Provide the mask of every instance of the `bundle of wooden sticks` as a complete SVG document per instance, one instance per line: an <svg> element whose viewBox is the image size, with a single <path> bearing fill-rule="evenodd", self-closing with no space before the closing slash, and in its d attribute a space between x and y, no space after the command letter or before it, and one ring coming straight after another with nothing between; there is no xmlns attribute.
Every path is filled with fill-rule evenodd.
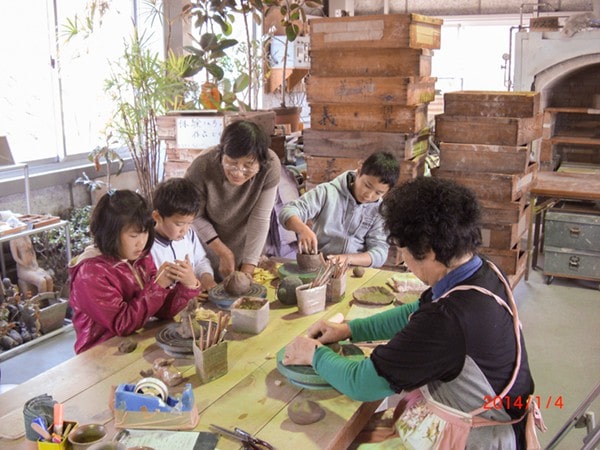
<svg viewBox="0 0 600 450"><path fill-rule="evenodd" d="M226 332L226 327L229 321L229 315L228 315L222 311L218 311L216 323L209 319L206 331L202 325L200 328L200 334L198 340L198 346L201 351L205 350L208 348L223 342Z"/></svg>
<svg viewBox="0 0 600 450"><path fill-rule="evenodd" d="M342 258L338 258L326 261L325 265L321 266L316 276L311 283L311 288L318 287L328 283L331 278L340 278L344 275L348 268L348 258L340 259Z"/></svg>

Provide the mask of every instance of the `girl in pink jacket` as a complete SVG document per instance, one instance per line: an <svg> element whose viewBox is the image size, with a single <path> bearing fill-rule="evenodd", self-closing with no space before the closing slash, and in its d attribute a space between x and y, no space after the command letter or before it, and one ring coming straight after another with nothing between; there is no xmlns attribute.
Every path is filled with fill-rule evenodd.
<svg viewBox="0 0 600 450"><path fill-rule="evenodd" d="M170 319L187 305L188 301L199 293L200 287L189 261L166 262L157 270L149 251L154 239L154 230L150 207L141 195L129 190L116 190L105 194L94 209L90 222L90 229L95 244L89 247L69 264L70 282L70 304L73 310L73 325L76 332L75 352L80 353L114 336L130 335L143 326L150 317Z"/></svg>

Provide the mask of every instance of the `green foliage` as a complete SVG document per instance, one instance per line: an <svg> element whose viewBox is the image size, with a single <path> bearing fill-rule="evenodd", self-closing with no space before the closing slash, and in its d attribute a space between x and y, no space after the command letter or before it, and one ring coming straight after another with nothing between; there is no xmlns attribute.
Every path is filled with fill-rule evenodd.
<svg viewBox="0 0 600 450"><path fill-rule="evenodd" d="M111 76L105 82L106 91L114 103L114 115L108 127L127 145L135 166L141 193L147 199L151 199L154 188L161 178L160 170L161 162L160 142L157 132L157 117L166 114L169 110L178 109L184 104L188 85L183 77L188 66L183 56L178 57L171 53L165 61L149 50L144 35L140 36L136 27L130 41L125 43L122 58L111 65Z"/></svg>
<svg viewBox="0 0 600 450"><path fill-rule="evenodd" d="M238 41L227 37L232 34L234 17L231 13L235 10L235 0L199 0L190 2L184 9L184 13L193 21L193 25L198 31L199 39L194 39L196 46L186 46L185 50L189 52L186 59L190 69L183 76L193 76L204 69L206 73L206 80L215 83L221 80L225 74L219 60L226 55L225 50L236 45Z"/></svg>
<svg viewBox="0 0 600 450"><path fill-rule="evenodd" d="M222 95L222 104L218 108L228 110L255 110L258 106L259 91L263 80L263 38L255 39L253 35L253 24L262 25L265 4L263 0L198 0L190 3L184 11L192 21L200 37L194 41L195 45L185 47L190 68L185 76L191 76L203 71L207 81L219 85ZM244 42L229 38L236 20L242 17L244 29ZM232 59L237 70L232 73Z"/></svg>
<svg viewBox="0 0 600 450"><path fill-rule="evenodd" d="M58 290L67 283L68 275L66 249L66 235L64 227L60 227L43 233L36 234L31 236L34 247L38 256L38 264L45 269L51 269L54 273L54 279L55 289ZM89 232L89 224L92 208L90 205L79 208L74 208L64 214L65 218L70 222L68 226L70 238L72 256L76 256L82 253L85 248L94 242Z"/></svg>
<svg viewBox="0 0 600 450"><path fill-rule="evenodd" d="M288 43L296 40L300 31L299 23L304 24L307 22L307 16L304 7L309 7L314 8L322 6L322 0L264 0L264 3L267 8L266 14L271 13L277 9L281 15L280 25L284 28L286 37L283 53L283 73L281 91L281 107L286 108L286 78Z"/></svg>

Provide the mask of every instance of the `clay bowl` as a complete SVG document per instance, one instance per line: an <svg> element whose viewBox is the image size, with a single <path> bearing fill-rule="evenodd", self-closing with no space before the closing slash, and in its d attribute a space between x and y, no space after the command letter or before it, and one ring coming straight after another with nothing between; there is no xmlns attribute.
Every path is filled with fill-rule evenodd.
<svg viewBox="0 0 600 450"><path fill-rule="evenodd" d="M324 261L323 253L319 252L318 254L311 254L297 253L296 261L299 269L306 272L313 272L318 270L322 265Z"/></svg>

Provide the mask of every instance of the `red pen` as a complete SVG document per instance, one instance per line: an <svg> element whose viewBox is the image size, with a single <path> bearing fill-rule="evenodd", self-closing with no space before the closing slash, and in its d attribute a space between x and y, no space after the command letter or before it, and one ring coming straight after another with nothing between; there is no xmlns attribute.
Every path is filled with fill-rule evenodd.
<svg viewBox="0 0 600 450"><path fill-rule="evenodd" d="M60 403L54 403L54 414L53 433L59 436L62 436L63 425L64 409L64 405Z"/></svg>

